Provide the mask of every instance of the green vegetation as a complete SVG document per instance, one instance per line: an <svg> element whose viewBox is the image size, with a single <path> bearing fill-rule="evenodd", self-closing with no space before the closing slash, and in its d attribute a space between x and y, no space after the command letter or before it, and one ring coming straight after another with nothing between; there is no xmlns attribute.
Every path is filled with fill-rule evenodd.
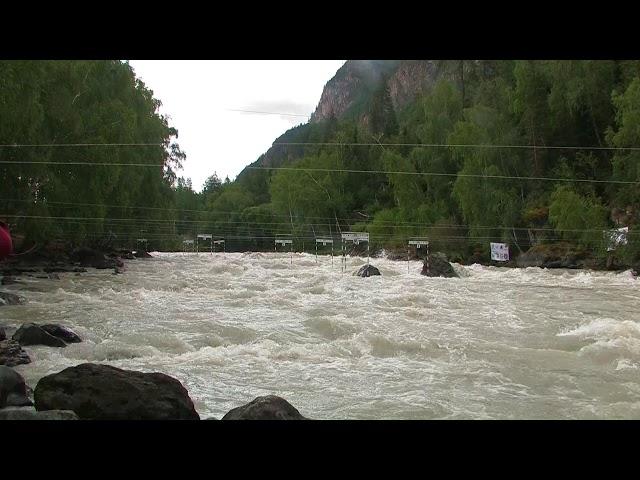
<svg viewBox="0 0 640 480"><path fill-rule="evenodd" d="M201 194L193 191L189 180L174 176L184 156L175 142L177 134L157 112L158 102L124 62L0 62L0 144L104 143L156 143L163 147L65 149L61 147L0 149L0 160L86 161L112 163L154 163L156 168L7 164L0 167L4 198L23 202L3 202L2 213L18 215L96 217L94 223L35 218L18 219L19 228L30 238L60 236L77 241L114 234L129 242L142 234L155 240L154 248L181 248L180 234L191 239L197 230L227 237L227 249L272 249L274 234L293 234L297 248L313 249L313 235L330 235L349 228L370 231L374 246L402 246L410 235L430 236L436 248L462 258L488 250L488 241L505 241L524 251L534 244L567 241L603 257L607 253L602 229L630 226L630 243L616 252L626 263L639 260L640 246L635 230L640 205L639 185L619 182L640 182L640 151L544 148L549 146L636 147L640 144L640 61L439 61L441 75L428 92L400 109L394 107L387 79L397 64L391 63L364 83L347 115L298 126L283 134L276 142L327 142L341 145L275 145L251 166L289 167L293 170L246 169L231 183L212 175ZM532 145L540 148L487 148L493 145ZM66 206L56 202L84 202L95 206ZM626 217L615 222L613 211L625 212ZM397 172L429 172L434 175L408 175ZM411 146L417 144L451 145L446 147ZM536 177L536 180L503 177ZM409 145L383 146L378 143Z"/></svg>

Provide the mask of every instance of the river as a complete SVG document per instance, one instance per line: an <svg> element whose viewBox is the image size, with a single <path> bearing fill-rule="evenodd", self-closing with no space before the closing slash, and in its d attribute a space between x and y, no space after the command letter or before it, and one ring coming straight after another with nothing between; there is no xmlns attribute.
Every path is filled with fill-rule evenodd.
<svg viewBox="0 0 640 480"><path fill-rule="evenodd" d="M638 281L629 273L504 268L453 265L461 278L429 278L419 275L421 263L394 261L381 258L370 259L383 275L364 279L350 275L367 259L348 258L348 272L342 275L339 257L322 256L276 253L154 253L154 259L128 261L126 273L114 276L111 270L91 270L84 274L62 273L59 280L22 277L26 284L2 287L26 298L27 304L0 308L1 322L9 327L8 334L25 322L60 323L77 332L85 341L65 348L25 347L34 362L16 367L32 387L44 376L84 362L100 362L126 369L163 372L180 380L187 389L201 418L221 418L226 412L261 395L274 394L285 398L307 417L315 419L595 419L640 418L640 335Z"/></svg>

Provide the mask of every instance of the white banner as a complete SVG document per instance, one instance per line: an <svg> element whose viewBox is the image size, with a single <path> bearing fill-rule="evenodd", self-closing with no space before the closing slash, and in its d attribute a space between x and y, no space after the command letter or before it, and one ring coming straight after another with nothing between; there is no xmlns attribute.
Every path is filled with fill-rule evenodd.
<svg viewBox="0 0 640 480"><path fill-rule="evenodd" d="M498 261L509 261L509 248L507 244L501 243L496 243L490 242L491 254L491 259Z"/></svg>
<svg viewBox="0 0 640 480"><path fill-rule="evenodd" d="M292 244L292 240L282 239L277 239L279 240L275 240L275 244L279 244L283 245L288 244Z"/></svg>
<svg viewBox="0 0 640 480"><path fill-rule="evenodd" d="M199 239L210 239L212 238L212 234L198 234L197 237Z"/></svg>
<svg viewBox="0 0 640 480"><path fill-rule="evenodd" d="M608 234L609 240L609 244L606 251L613 251L617 246L622 245L626 245L628 242L627 236L628 232L628 227L621 228L615 229L609 231Z"/></svg>
<svg viewBox="0 0 640 480"><path fill-rule="evenodd" d="M411 240L407 243L410 245L415 245L419 248L422 245L428 245L428 241L416 240Z"/></svg>
<svg viewBox="0 0 640 480"><path fill-rule="evenodd" d="M316 243L322 243L323 246L325 246L328 244L333 244L333 240L331 239L317 238L316 241Z"/></svg>
<svg viewBox="0 0 640 480"><path fill-rule="evenodd" d="M357 232L347 232L342 234L342 240L361 241L369 241L369 233Z"/></svg>

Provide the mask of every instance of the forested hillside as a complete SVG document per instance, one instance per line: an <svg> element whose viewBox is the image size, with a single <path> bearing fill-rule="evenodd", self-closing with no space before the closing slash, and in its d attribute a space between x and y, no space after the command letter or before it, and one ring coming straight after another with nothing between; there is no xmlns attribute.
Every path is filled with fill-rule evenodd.
<svg viewBox="0 0 640 480"><path fill-rule="evenodd" d="M167 228L176 217L171 208L175 207L175 174L185 156L174 141L178 134L157 111L160 103L134 74L129 64L117 61L0 61L0 183L2 187L0 216L11 225L14 235L24 236L27 244L55 239L66 240L80 244L110 241L126 245L142 234L157 238L173 232Z"/></svg>
<svg viewBox="0 0 640 480"><path fill-rule="evenodd" d="M377 85L367 84L367 95L348 105L348 99L327 100L324 105L342 105L343 118L337 118L330 108L324 108L326 118L318 119L322 101L311 123L294 128L275 141L274 147L231 183L208 198L210 229L228 235L264 237L278 233L291 233L300 238L352 229L368 230L377 245L401 245L412 235L429 236L438 248L463 259L474 253L487 256L489 241L507 241L516 254L536 244L566 241L602 257L606 253L605 228L630 226L629 244L615 253L629 262L637 259L638 168L640 137L640 61L442 61L425 63L424 69L412 62L410 71L430 75L425 81L408 78L422 87L402 105L393 91L398 75L380 73ZM248 246L258 246L258 240L247 240ZM335 82L325 88L335 90Z"/></svg>
<svg viewBox="0 0 640 480"><path fill-rule="evenodd" d="M489 241L505 241L516 254L535 245L564 241L604 257L607 243L602 230L628 225L630 243L615 252L624 262L636 262L640 251L635 230L638 221L640 160L640 61L453 61L348 62L327 85L310 123L289 130L274 142L274 146L231 182L222 182L213 174L202 193L194 193L189 181L173 174L184 156L173 141L177 134L157 112L158 102L123 62L0 62L0 144L151 143L163 145L143 147L75 148L0 148L0 161L86 161L112 163L154 163L158 168L107 166L78 167L49 164L1 164L4 199L1 213L15 215L21 229L31 236L54 235L78 240L88 234L100 236L111 232L131 239L142 234L155 240L155 248L177 248L183 239L205 231L227 238L227 249L272 249L274 234L293 234L298 249L312 250L313 237L352 229L369 231L375 247L405 245L409 236L428 236L436 247L459 259L488 254ZM93 217L96 221L58 221L48 216ZM96 204L67 206L60 202Z"/></svg>

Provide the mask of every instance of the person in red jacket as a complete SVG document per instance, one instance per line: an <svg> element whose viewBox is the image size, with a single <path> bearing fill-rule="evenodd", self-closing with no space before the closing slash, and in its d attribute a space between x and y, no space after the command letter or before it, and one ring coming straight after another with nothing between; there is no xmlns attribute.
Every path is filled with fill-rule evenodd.
<svg viewBox="0 0 640 480"><path fill-rule="evenodd" d="M13 252L13 248L12 241L8 226L5 222L0 221L0 261L4 260Z"/></svg>

